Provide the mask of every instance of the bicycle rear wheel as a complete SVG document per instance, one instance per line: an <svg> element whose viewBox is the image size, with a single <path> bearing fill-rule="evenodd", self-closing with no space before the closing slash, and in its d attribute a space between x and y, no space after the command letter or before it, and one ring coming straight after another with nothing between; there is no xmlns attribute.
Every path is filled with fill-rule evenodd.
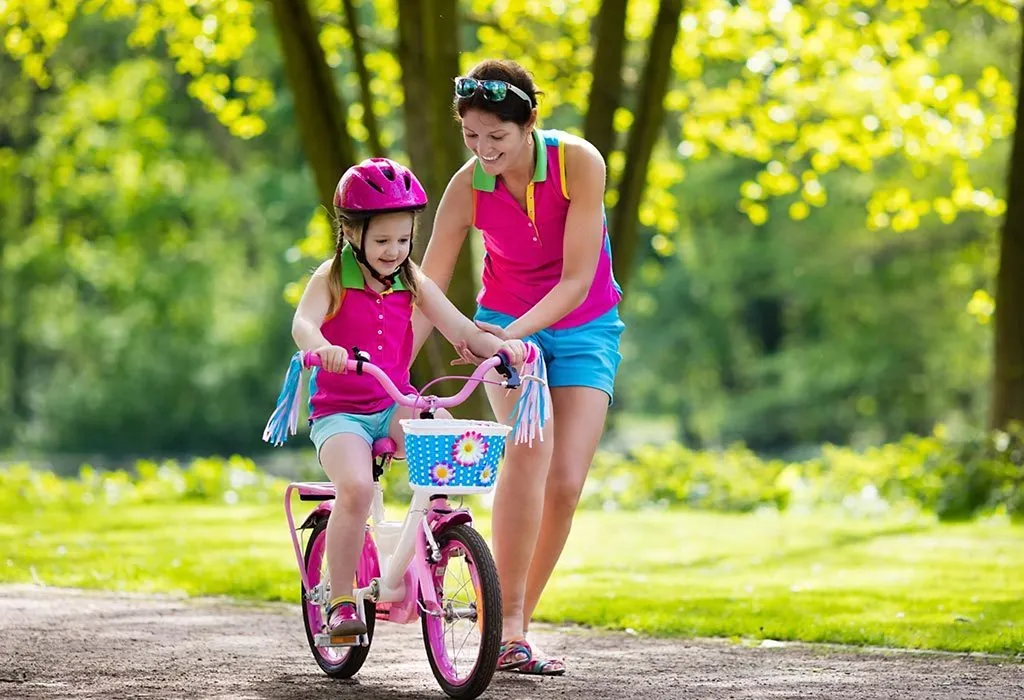
<svg viewBox="0 0 1024 700"><path fill-rule="evenodd" d="M370 646L334 647L320 647L315 644L315 635L324 629L326 622L321 605L317 601L310 601L304 588L302 592L303 612L303 619L309 646L318 665L329 676L336 678L348 678L356 674L365 661L369 652ZM306 576L312 589L328 579L326 549L326 518L314 527L307 544L305 555ZM364 604L364 609L368 639L372 645L375 619L375 604L367 599ZM356 586L366 586L368 581L360 581L364 577L357 575ZM366 544L365 543L362 557L366 557ZM365 567L360 560L360 572Z"/></svg>
<svg viewBox="0 0 1024 700"><path fill-rule="evenodd" d="M453 698L466 699L475 698L486 690L495 671L500 647L502 619L500 586L493 558L482 536L465 523L447 527L436 536L441 554L439 562L431 565L437 595L442 611L439 616L421 612L424 643L433 674L444 692Z"/></svg>

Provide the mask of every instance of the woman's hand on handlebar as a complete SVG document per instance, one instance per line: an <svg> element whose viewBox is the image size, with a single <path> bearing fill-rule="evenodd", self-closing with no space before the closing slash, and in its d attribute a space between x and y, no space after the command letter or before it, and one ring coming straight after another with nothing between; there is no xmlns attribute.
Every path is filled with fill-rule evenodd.
<svg viewBox="0 0 1024 700"><path fill-rule="evenodd" d="M319 357L322 368L328 372L343 373L346 371L346 364L349 358L349 353L345 348L334 345L326 345L310 351Z"/></svg>
<svg viewBox="0 0 1024 700"><path fill-rule="evenodd" d="M509 360L509 364L517 369L521 369L526 357L526 347L524 342L518 339L509 339L498 342L491 356L500 352L505 353ZM466 341L454 343L454 348L460 356L449 363L454 366L468 364L479 365L488 358L474 354Z"/></svg>

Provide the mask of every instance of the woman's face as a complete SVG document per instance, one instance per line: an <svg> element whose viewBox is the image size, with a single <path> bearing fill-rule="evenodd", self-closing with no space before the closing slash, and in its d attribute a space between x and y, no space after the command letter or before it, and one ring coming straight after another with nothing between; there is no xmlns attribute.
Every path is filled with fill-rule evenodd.
<svg viewBox="0 0 1024 700"><path fill-rule="evenodd" d="M406 212L376 215L372 218L363 240L363 251L369 264L379 274L386 277L394 273L409 256L411 249L413 222L413 214Z"/></svg>
<svg viewBox="0 0 1024 700"><path fill-rule="evenodd" d="M497 115L478 109L470 109L462 116L462 128L464 140L467 147L479 160L484 170L488 175L497 176L507 171L510 166L529 159L531 146L527 146L527 139L532 129L532 124L523 127L514 122L502 121Z"/></svg>

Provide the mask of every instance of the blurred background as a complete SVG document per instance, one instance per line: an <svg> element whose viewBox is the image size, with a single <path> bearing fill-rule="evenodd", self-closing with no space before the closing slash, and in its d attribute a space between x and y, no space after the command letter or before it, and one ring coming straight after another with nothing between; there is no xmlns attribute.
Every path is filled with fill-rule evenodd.
<svg viewBox="0 0 1024 700"><path fill-rule="evenodd" d="M1024 531L1008 522L1024 514L1024 308L1024 149L1013 148L1023 44L1017 0L502 0L0 0L0 501L7 550L0 550L0 579L294 599L294 580L278 503L284 475L320 476L303 430L284 449L272 450L259 440L291 355L290 318L309 271L332 251L323 209L344 169L367 155L385 155L411 164L436 204L449 178L468 156L452 113L452 79L483 58L513 58L531 70L541 91L540 125L584 135L608 162L607 212L626 328L616 399L573 537L621 538L639 561L669 563L686 578L662 582L688 616L639 618L629 577L600 582L601 563L572 545L541 616L673 633L739 634L1003 651L1024 645L1024 624L1009 631L1000 620L1024 618ZM145 542L113 565L98 553L114 508ZM472 312L481 250L476 236L461 258L450 296ZM852 595L851 610L879 612L891 627L827 619L841 589ZM434 341L414 365L418 382L448 371L449 348ZM235 569L201 559L213 523ZM791 608L809 578L832 591L816 607ZM942 581L948 600L935 609L917 599L924 581ZM635 525L677 535L636 549ZM791 628L767 628L759 611L772 607ZM587 587L623 585L621 605ZM974 530L937 529L936 521L970 519ZM421 221L417 252L427 243L432 210ZM725 575L717 562L726 550L738 557ZM488 413L481 391L465 413ZM829 580L827 552L844 558ZM750 620L725 616L750 603ZM980 625L965 642L963 618Z"/></svg>
<svg viewBox="0 0 1024 700"><path fill-rule="evenodd" d="M617 448L674 440L699 449L743 443L759 454L799 459L814 454L823 442L864 447L947 426L1003 426L1024 412L1020 378L993 408L995 293L1021 47L1017 5L1004 1L660 2L638 0L545 2L245 0L47 2L6 0L0 4L2 101L0 227L0 449L13 458L47 459L75 468L81 460L160 455L261 454L260 435L290 351L289 316L309 269L330 253L329 231L319 209L346 166L368 155L387 155L413 164L436 203L448 179L467 156L451 112L451 78L484 57L512 57L529 67L542 91L541 125L584 135L604 153L609 165L607 208L628 333L608 439ZM471 312L479 255L464 252L451 296ZM1002 302L1017 326L1011 361L1021 363L1021 286ZM416 366L420 380L445 370L445 350L437 342ZM420 229L419 250L430 233L430 211Z"/></svg>

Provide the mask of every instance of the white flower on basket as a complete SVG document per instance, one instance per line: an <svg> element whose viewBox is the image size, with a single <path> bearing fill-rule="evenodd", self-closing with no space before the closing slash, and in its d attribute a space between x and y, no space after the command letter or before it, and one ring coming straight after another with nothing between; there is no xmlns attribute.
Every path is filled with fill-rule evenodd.
<svg viewBox="0 0 1024 700"><path fill-rule="evenodd" d="M452 451L452 456L455 462L463 466L472 466L479 462L485 455L488 448L488 444L484 439L482 434L476 431L468 431L455 441Z"/></svg>
<svg viewBox="0 0 1024 700"><path fill-rule="evenodd" d="M493 468L489 466L484 468L480 471L478 479L481 486L490 486L494 479L495 474Z"/></svg>
<svg viewBox="0 0 1024 700"><path fill-rule="evenodd" d="M431 480L436 484L441 485L446 485L454 479L455 473L455 469L450 465L444 462L438 462L430 471Z"/></svg>

